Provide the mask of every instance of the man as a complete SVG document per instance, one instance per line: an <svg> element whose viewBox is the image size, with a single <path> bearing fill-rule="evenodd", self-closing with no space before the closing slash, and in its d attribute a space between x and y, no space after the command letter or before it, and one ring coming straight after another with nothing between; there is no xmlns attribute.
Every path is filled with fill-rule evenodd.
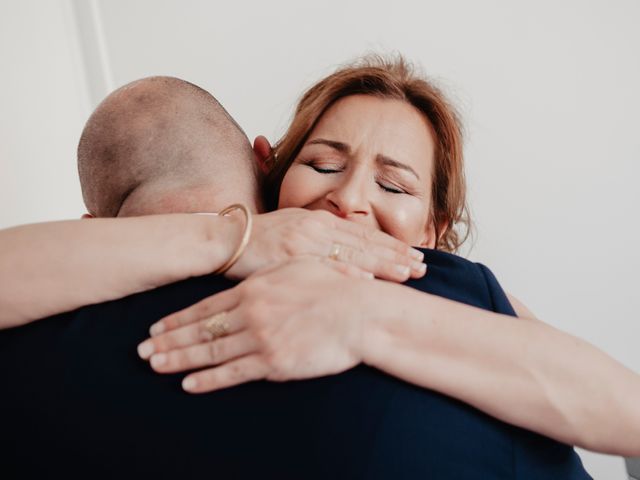
<svg viewBox="0 0 640 480"><path fill-rule="evenodd" d="M6 392L2 396L4 472L21 479L54 474L75 477L109 478L141 475L151 478L201 478L206 475L221 478L472 478L587 478L571 448L495 420L458 401L408 384L363 365L339 375L285 384L255 382L197 398L181 392L176 375L158 376L136 357L135 346L146 337L149 326L157 319L235 284L224 277L204 276L40 321L0 333L0 363ZM183 211L216 211L231 203L253 199L255 209L261 208L255 195L258 183L242 183L251 168L232 152L251 154L243 137L222 109L213 109L208 97L195 87L173 79L151 79L120 91L90 119L80 144L79 157L83 193L90 213L96 216ZM514 314L498 284L465 265L445 262L430 264L429 282L414 281L413 286L477 306ZM211 162L201 161L206 152L228 148L230 153ZM180 116L183 108L198 114L192 123Z"/></svg>
<svg viewBox="0 0 640 480"><path fill-rule="evenodd" d="M89 213L83 217L98 217L89 225L80 221L52 222L15 227L0 232L0 328L15 326L56 313L107 300L193 276L210 273L232 254L242 229L241 219L236 216L225 218L185 215L168 218L159 214L203 212L216 212L233 203L243 203L254 212L263 212L257 157L263 160L269 153L269 143L262 137L256 139L255 155L245 134L224 109L209 93L188 82L169 77L153 77L131 83L115 91L102 102L87 122L78 146L78 164L83 196ZM251 240L245 253L229 272L230 278L243 278L257 269L300 255L326 258L337 240L342 245L340 260L387 280L404 281L410 274L398 274L396 262L403 268L415 262L409 246L387 235L323 212L289 209L255 216ZM101 247L117 252L119 262L103 262ZM126 264L138 275L122 279L121 264ZM37 302L26 286L40 291ZM149 238L153 239L156 250L150 253ZM115 221L108 217L137 217ZM94 271L101 271L100 279L94 278Z"/></svg>

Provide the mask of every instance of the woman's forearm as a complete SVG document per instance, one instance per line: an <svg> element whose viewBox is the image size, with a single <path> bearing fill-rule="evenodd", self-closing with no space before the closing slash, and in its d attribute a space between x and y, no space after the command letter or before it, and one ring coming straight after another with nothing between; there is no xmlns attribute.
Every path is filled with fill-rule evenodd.
<svg viewBox="0 0 640 480"><path fill-rule="evenodd" d="M138 217L77 220L27 225L0 231L0 328L7 328L89 304L113 299L190 277L213 272L225 263L240 244L245 228L249 228L242 215L219 216L186 214L173 214ZM282 209L277 211L253 216L250 240L242 255L226 274L229 278L242 279L258 270L297 256L327 257L337 241L342 247L345 268L356 268L388 280L406 281L408 277L419 278L424 274L422 255L404 243L368 226L358 225L325 212L299 209Z"/></svg>
<svg viewBox="0 0 640 480"><path fill-rule="evenodd" d="M110 219L86 219L26 225L0 231L0 329L15 326L40 318L77 308L84 305L113 299L190 277L212 272L226 260L234 242L232 235L239 235L242 225L231 217L180 214Z"/></svg>
<svg viewBox="0 0 640 480"><path fill-rule="evenodd" d="M597 451L629 456L640 455L640 377L588 343L536 320L527 321L478 309L396 285L379 283L376 288L384 288L385 292L375 293L372 298L394 299L378 316L366 324L363 345L365 363L412 383L455 397L501 420L545 435L566 443Z"/></svg>

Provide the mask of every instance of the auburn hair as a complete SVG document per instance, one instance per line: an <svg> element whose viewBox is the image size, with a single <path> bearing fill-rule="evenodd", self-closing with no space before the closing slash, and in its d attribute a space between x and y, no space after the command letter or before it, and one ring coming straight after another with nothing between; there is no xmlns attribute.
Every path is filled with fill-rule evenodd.
<svg viewBox="0 0 640 480"><path fill-rule="evenodd" d="M428 80L414 73L413 67L401 56L390 57L366 56L321 80L304 93L298 104L292 121L284 136L275 144L267 163L270 169L265 184L267 206L271 209L277 208L280 187L285 174L307 140L309 135L325 112L338 100L347 96L364 94L384 98L402 100L412 105L424 115L431 125L435 134L434 170L432 174L430 221L434 222L437 239L435 248L454 253L469 235L470 218L466 200L466 184L464 170L462 139L462 129L458 114L439 89Z"/></svg>

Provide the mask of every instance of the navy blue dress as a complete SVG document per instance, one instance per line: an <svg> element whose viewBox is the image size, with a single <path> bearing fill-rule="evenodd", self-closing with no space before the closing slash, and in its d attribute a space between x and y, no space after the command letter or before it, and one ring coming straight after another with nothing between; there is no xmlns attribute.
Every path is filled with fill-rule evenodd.
<svg viewBox="0 0 640 480"><path fill-rule="evenodd" d="M463 479L574 480L590 478L572 447L504 423L454 399L402 381L362 364L342 374L297 382L277 383L259 381L204 395L188 395L179 388L183 375L158 375L136 356L136 345L146 337L149 326L161 317L234 285L224 278L208 276L191 279L119 300L88 307L0 333L0 426L0 463L3 478L127 478L136 475L157 479L217 478L228 479L276 478L281 479ZM406 283L414 288L489 310L514 315L513 308L488 268L446 253L425 250L429 273L422 279Z"/></svg>

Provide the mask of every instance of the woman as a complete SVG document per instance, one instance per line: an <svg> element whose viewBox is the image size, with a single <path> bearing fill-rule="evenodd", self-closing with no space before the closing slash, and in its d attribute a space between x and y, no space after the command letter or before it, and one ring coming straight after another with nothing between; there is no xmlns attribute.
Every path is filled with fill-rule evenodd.
<svg viewBox="0 0 640 480"><path fill-rule="evenodd" d="M639 376L599 354L589 346L540 323L519 301L511 300L521 322L456 305L385 282L353 282L325 272L308 273L321 267L294 265L252 277L242 285L161 320L151 331L157 335L140 345L140 352L158 372L174 372L219 365L187 376L183 387L189 391L203 392L261 378L284 380L306 378L340 372L362 361L411 383L452 395L503 420L585 448L631 455L640 450ZM466 219L460 133L455 115L436 89L416 78L402 61L344 68L313 86L302 99L290 128L269 159L271 199L279 208L298 207L323 210L382 230L413 245L455 251L462 241L453 226ZM565 352L564 365L576 370L586 365L628 390L626 395L611 385L586 388L560 368L557 357L547 351ZM207 321L223 312L230 336L204 342ZM332 322L338 307L314 295L314 291L333 292L336 298L347 296L338 326ZM311 278L305 285L291 284L285 279L304 269ZM618 420L610 418L611 411L625 412Z"/></svg>
<svg viewBox="0 0 640 480"><path fill-rule="evenodd" d="M566 442L594 450L629 455L640 453L640 419L633 400L640 390L638 376L586 344L538 322L524 306L514 301L518 315L533 321L518 321L384 282L348 279L318 262L296 261L255 274L239 286L162 320L153 330L156 335L138 348L142 357L151 359L154 369L165 372L220 365L186 377L184 385L188 391L207 391L259 378L284 380L338 373L362 361L414 384L456 397L501 419ZM271 171L272 200L278 197L278 208L297 207L327 210L340 217L375 227L413 245L454 251L462 243L454 226L466 221L460 133L455 116L438 91L413 75L403 62L393 62L345 68L314 86L302 99L290 129L265 164ZM211 316L225 312L228 337L202 340ZM594 376L607 386L582 383ZM345 302L326 302L326 298L347 298ZM289 281L304 274L304 284ZM523 348L527 339L531 340L524 356Z"/></svg>

